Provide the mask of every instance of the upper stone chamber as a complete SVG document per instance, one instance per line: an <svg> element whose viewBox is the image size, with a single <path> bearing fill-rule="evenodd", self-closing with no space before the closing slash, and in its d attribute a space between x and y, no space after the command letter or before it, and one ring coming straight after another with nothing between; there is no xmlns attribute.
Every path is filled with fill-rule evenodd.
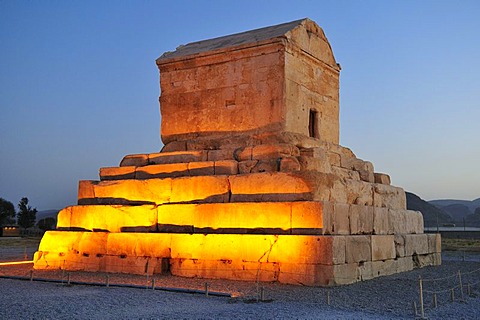
<svg viewBox="0 0 480 320"><path fill-rule="evenodd" d="M300 147L316 145L319 141L339 144L339 66L336 62L331 48L321 28L308 18L288 23L180 46L173 52L165 53L156 61L160 71L161 96L160 101L162 121L161 126L161 136L167 151L181 151L189 149L217 149L226 145L239 147L264 143L292 143ZM186 143L195 139L197 147Z"/></svg>

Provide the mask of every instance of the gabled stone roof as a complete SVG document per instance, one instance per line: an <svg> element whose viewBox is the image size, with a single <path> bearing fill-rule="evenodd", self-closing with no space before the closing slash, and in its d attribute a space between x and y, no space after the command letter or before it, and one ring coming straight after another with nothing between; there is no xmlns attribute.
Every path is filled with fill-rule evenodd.
<svg viewBox="0 0 480 320"><path fill-rule="evenodd" d="M234 47L248 44L261 42L266 40L278 38L283 36L309 19L306 18L281 24L235 34L191 43L179 46L174 52L165 52L161 57L157 59L157 62L164 60L186 56L230 47Z"/></svg>

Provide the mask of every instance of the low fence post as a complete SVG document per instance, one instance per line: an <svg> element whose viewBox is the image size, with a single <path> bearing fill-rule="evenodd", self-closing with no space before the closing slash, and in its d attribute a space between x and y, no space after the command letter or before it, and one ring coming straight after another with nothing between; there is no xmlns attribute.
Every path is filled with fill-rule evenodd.
<svg viewBox="0 0 480 320"><path fill-rule="evenodd" d="M462 282L461 273L459 269L458 274L460 289L461 297L461 301L464 301L463 285Z"/></svg>
<svg viewBox="0 0 480 320"><path fill-rule="evenodd" d="M423 319L425 318L424 311L423 294L423 284L421 276L419 276L419 284L420 306L421 318Z"/></svg>

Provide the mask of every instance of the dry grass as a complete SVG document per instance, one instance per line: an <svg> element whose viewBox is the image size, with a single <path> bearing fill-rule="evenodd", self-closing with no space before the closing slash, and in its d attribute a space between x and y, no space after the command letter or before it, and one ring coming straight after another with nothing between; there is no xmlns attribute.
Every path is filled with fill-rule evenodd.
<svg viewBox="0 0 480 320"><path fill-rule="evenodd" d="M4 237L0 237L0 249L7 248L20 248L22 249L26 247L29 248L33 247L37 247L37 249L41 239L41 237L18 237L12 238Z"/></svg>
<svg viewBox="0 0 480 320"><path fill-rule="evenodd" d="M442 238L442 248L443 250L447 250L456 251L454 250L469 251L480 252L480 239L452 239Z"/></svg>

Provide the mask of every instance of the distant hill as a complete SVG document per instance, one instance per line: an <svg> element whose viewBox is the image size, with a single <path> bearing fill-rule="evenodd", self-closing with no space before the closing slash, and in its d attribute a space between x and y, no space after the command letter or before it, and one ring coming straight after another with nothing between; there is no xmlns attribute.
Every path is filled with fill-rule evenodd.
<svg viewBox="0 0 480 320"><path fill-rule="evenodd" d="M433 200L428 202L447 212L454 220L457 224L459 223L463 224L464 219L467 226L476 226L480 225L480 214L475 215L475 211L480 207L480 198L479 198L472 201L464 200L447 199Z"/></svg>
<svg viewBox="0 0 480 320"><path fill-rule="evenodd" d="M462 205L467 206L471 213L474 213L475 209L479 207L480 207L480 198L479 198L472 201L466 200L445 199L434 200L428 201L429 203L434 205L440 208L443 208L447 206L456 205Z"/></svg>
<svg viewBox="0 0 480 320"><path fill-rule="evenodd" d="M55 218L55 220L57 219L57 215L60 210L52 209L53 210L48 210L38 211L36 215L36 220L37 222L42 219L49 217L51 217Z"/></svg>
<svg viewBox="0 0 480 320"><path fill-rule="evenodd" d="M464 218L469 215L473 213L466 205L460 204L451 204L446 206L440 207L439 208L447 212L453 219L456 223L463 223Z"/></svg>
<svg viewBox="0 0 480 320"><path fill-rule="evenodd" d="M444 224L449 224L453 223L453 219L446 211L439 208L422 199L418 196L410 192L406 192L407 209L412 210L419 211L423 214L424 222L424 227L432 227L437 226L437 217L438 219L438 223L440 226Z"/></svg>

